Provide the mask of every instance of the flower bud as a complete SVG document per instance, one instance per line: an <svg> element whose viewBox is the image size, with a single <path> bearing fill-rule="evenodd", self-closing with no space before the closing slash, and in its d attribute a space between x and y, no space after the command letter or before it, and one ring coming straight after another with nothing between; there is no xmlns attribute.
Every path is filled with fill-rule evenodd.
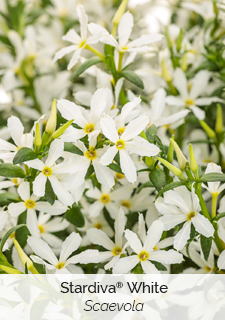
<svg viewBox="0 0 225 320"><path fill-rule="evenodd" d="M52 140L56 139L61 136L68 127L73 123L74 119L73 119L69 121L62 126L53 133L51 139Z"/></svg>
<svg viewBox="0 0 225 320"><path fill-rule="evenodd" d="M172 82L172 77L167 68L166 67L165 62L163 59L161 62L162 74L162 76L165 80L167 82Z"/></svg>
<svg viewBox="0 0 225 320"><path fill-rule="evenodd" d="M156 157L157 159L158 160L164 165L176 176L181 180L185 181L187 180L185 176L183 174L181 170L177 168L167 161L159 157Z"/></svg>
<svg viewBox="0 0 225 320"><path fill-rule="evenodd" d="M0 265L0 269L4 271L9 274L24 274L18 270L14 268L9 267L4 265Z"/></svg>
<svg viewBox="0 0 225 320"><path fill-rule="evenodd" d="M33 273L34 274L39 274L35 268L32 261L25 253L22 249L20 245L19 244L16 239L13 239L13 241L23 266L27 263L27 269Z"/></svg>
<svg viewBox="0 0 225 320"><path fill-rule="evenodd" d="M41 135L39 124L37 121L35 131L34 144L36 147L40 147L41 145L42 140Z"/></svg>
<svg viewBox="0 0 225 320"><path fill-rule="evenodd" d="M191 144L189 144L189 149L190 163L190 167L191 171L195 174L194 175L196 179L198 177L197 173L198 169L198 165L195 157L193 148Z"/></svg>
<svg viewBox="0 0 225 320"><path fill-rule="evenodd" d="M216 133L221 134L223 131L223 115L222 108L220 104L217 104L217 115L215 129Z"/></svg>
<svg viewBox="0 0 225 320"><path fill-rule="evenodd" d="M213 130L209 127L205 121L201 120L200 123L202 127L208 136L210 138L215 139L216 135L214 131L215 130Z"/></svg>
<svg viewBox="0 0 225 320"><path fill-rule="evenodd" d="M56 100L55 98L52 104L51 114L47 122L45 130L48 134L53 134L55 131L56 127L57 115Z"/></svg>
<svg viewBox="0 0 225 320"><path fill-rule="evenodd" d="M123 0L120 5L113 18L113 27L112 34L115 38L117 27L126 9L126 6L128 2L128 0Z"/></svg>
<svg viewBox="0 0 225 320"><path fill-rule="evenodd" d="M171 141L168 149L167 157L167 161L171 163L173 162L173 145ZM174 140L174 134L171 139Z"/></svg>
<svg viewBox="0 0 225 320"><path fill-rule="evenodd" d="M172 143L176 153L179 165L182 170L184 170L186 166L186 165L188 162L184 155L183 154L181 150L177 144L173 139L170 139L171 143Z"/></svg>

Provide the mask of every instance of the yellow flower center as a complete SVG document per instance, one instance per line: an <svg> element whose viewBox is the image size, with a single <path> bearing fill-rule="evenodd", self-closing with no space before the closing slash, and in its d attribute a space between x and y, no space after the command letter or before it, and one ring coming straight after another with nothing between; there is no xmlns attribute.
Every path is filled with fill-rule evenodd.
<svg viewBox="0 0 225 320"><path fill-rule="evenodd" d="M109 202L110 202L110 198L108 194L102 194L101 198L100 199L101 202L105 204Z"/></svg>
<svg viewBox="0 0 225 320"><path fill-rule="evenodd" d="M127 48L129 47L126 46L122 47L123 52L124 51L129 49Z"/></svg>
<svg viewBox="0 0 225 320"><path fill-rule="evenodd" d="M153 250L157 251L158 250L157 246L154 246Z"/></svg>
<svg viewBox="0 0 225 320"><path fill-rule="evenodd" d="M190 212L187 216L187 221L191 221L192 218L195 217L196 213L194 212Z"/></svg>
<svg viewBox="0 0 225 320"><path fill-rule="evenodd" d="M52 175L52 169L51 168L46 166L46 168L45 166L42 172L44 175L48 177Z"/></svg>
<svg viewBox="0 0 225 320"><path fill-rule="evenodd" d="M111 110L115 109L115 105L112 105Z"/></svg>
<svg viewBox="0 0 225 320"><path fill-rule="evenodd" d="M121 205L125 207L130 208L130 202L126 200L123 200L121 204Z"/></svg>
<svg viewBox="0 0 225 320"><path fill-rule="evenodd" d="M118 129L118 135L121 136L125 130L125 127L122 127Z"/></svg>
<svg viewBox="0 0 225 320"><path fill-rule="evenodd" d="M29 209L33 209L34 208L36 204L35 201L34 201L30 199L28 199L28 200L24 202L25 206Z"/></svg>
<svg viewBox="0 0 225 320"><path fill-rule="evenodd" d="M89 160L93 160L97 158L97 154L93 147L89 147L89 151L86 150L85 153L85 157Z"/></svg>
<svg viewBox="0 0 225 320"><path fill-rule="evenodd" d="M188 105L194 105L194 100L190 99L186 99L188 100L185 100L185 104Z"/></svg>
<svg viewBox="0 0 225 320"><path fill-rule="evenodd" d="M84 40L80 42L79 47L80 48L82 48L86 43L86 41Z"/></svg>
<svg viewBox="0 0 225 320"><path fill-rule="evenodd" d="M44 229L43 225L38 225L38 229L39 227L40 234L44 233Z"/></svg>
<svg viewBox="0 0 225 320"><path fill-rule="evenodd" d="M94 124L91 123L87 124L84 128L85 132L88 134L92 133L93 132L95 128Z"/></svg>
<svg viewBox="0 0 225 320"><path fill-rule="evenodd" d="M65 262L59 262L55 267L60 270L61 269L65 266Z"/></svg>
<svg viewBox="0 0 225 320"><path fill-rule="evenodd" d="M120 139L116 142L116 146L118 150L121 150L125 148L125 141L124 141Z"/></svg>
<svg viewBox="0 0 225 320"><path fill-rule="evenodd" d="M96 228L100 230L103 229L103 225L101 223L97 223L93 226Z"/></svg>
<svg viewBox="0 0 225 320"><path fill-rule="evenodd" d="M13 181L12 182L17 186L19 185L18 180L19 179L15 178L11 180Z"/></svg>
<svg viewBox="0 0 225 320"><path fill-rule="evenodd" d="M116 172L116 179L119 180L124 178L125 176L126 175Z"/></svg>
<svg viewBox="0 0 225 320"><path fill-rule="evenodd" d="M211 272L211 268L207 266L206 265L205 269L207 272L207 273Z"/></svg>
<svg viewBox="0 0 225 320"><path fill-rule="evenodd" d="M139 253L138 257L140 260L141 261L146 261L149 257L149 253L145 251L143 251Z"/></svg>
<svg viewBox="0 0 225 320"><path fill-rule="evenodd" d="M116 256L120 255L122 251L122 249L123 248L119 247L116 246L112 251L113 255Z"/></svg>
<svg viewBox="0 0 225 320"><path fill-rule="evenodd" d="M9 237L10 239L14 239L15 237L15 232L13 232Z"/></svg>

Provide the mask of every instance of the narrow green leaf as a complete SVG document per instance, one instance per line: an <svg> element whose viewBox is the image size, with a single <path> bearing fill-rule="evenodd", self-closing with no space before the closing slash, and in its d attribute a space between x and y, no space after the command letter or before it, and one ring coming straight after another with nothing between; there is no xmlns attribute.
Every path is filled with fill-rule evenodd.
<svg viewBox="0 0 225 320"><path fill-rule="evenodd" d="M121 169L119 165L115 163L110 163L112 164L108 165L109 168L118 173L123 174L123 171L122 173Z"/></svg>
<svg viewBox="0 0 225 320"><path fill-rule="evenodd" d="M19 149L14 158L13 159L13 163L14 165L22 163L26 161L33 160L37 158L39 156L31 149L26 147L22 147L24 148Z"/></svg>
<svg viewBox="0 0 225 320"><path fill-rule="evenodd" d="M177 182L173 182L167 185L162 189L159 191L156 197L156 199L164 194L162 193L166 193L165 192L178 187L183 186L187 183L184 181L175 181Z"/></svg>
<svg viewBox="0 0 225 320"><path fill-rule="evenodd" d="M150 181L147 182L143 184L138 188L136 193L138 194L142 189L150 187L154 187L153 183Z"/></svg>
<svg viewBox="0 0 225 320"><path fill-rule="evenodd" d="M68 142L65 142L64 145L64 151L71 152L69 153L77 154L83 156L84 154L81 150L72 143Z"/></svg>
<svg viewBox="0 0 225 320"><path fill-rule="evenodd" d="M65 219L77 227L82 228L84 226L85 222L83 215L78 205L73 205L71 209L67 210L67 212L65 214Z"/></svg>
<svg viewBox="0 0 225 320"><path fill-rule="evenodd" d="M22 249L23 248L25 247L27 243L27 239L30 234L30 233L26 225L27 217L27 211L25 211L19 215L17 223L19 225L24 225L24 226L15 231L15 237L16 239L19 243Z"/></svg>
<svg viewBox="0 0 225 320"><path fill-rule="evenodd" d="M141 89L144 90L144 86L143 82L139 76L132 71L128 70L124 71L123 71L119 74L123 77L129 81L134 84Z"/></svg>
<svg viewBox="0 0 225 320"><path fill-rule="evenodd" d="M209 173L204 175L200 178L200 182L212 182L221 181L221 182L225 181L225 174L217 173Z"/></svg>
<svg viewBox="0 0 225 320"><path fill-rule="evenodd" d="M160 271L167 271L167 269L162 263L155 261L151 261L151 263L155 265L156 268Z"/></svg>
<svg viewBox="0 0 225 320"><path fill-rule="evenodd" d="M201 234L200 239L201 246L205 260L207 261L209 256L212 245L212 239L214 238L210 237L208 238L202 235Z"/></svg>
<svg viewBox="0 0 225 320"><path fill-rule="evenodd" d="M0 176L14 178L24 178L26 176L24 172L21 167L8 163L3 163L1 164L0 165Z"/></svg>
<svg viewBox="0 0 225 320"><path fill-rule="evenodd" d="M54 204L56 196L55 195L54 191L50 182L49 179L47 179L45 187L45 197L46 201L50 203L52 205Z"/></svg>
<svg viewBox="0 0 225 320"><path fill-rule="evenodd" d="M9 204L13 202L15 202L19 201L19 200L18 196L13 193L7 192L3 192L5 193L0 193L0 206L2 207Z"/></svg>
<svg viewBox="0 0 225 320"><path fill-rule="evenodd" d="M72 76L70 80L72 81L76 79L79 76L86 70L92 66L97 64L103 61L102 60L100 57L94 57L86 61L80 66L78 68Z"/></svg>
<svg viewBox="0 0 225 320"><path fill-rule="evenodd" d="M0 243L0 252L2 252L3 247L5 243L12 233L16 231L18 229L27 225L23 224L22 225L18 225L14 227L13 227L9 230L7 232L2 239Z"/></svg>

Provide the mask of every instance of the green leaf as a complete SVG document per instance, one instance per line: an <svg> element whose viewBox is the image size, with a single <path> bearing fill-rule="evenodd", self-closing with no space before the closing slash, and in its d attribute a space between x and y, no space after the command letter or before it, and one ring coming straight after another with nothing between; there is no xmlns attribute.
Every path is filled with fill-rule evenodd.
<svg viewBox="0 0 225 320"><path fill-rule="evenodd" d="M23 224L22 225L18 225L14 227L13 227L9 230L7 232L2 239L0 243L0 252L2 252L3 247L5 243L12 233L13 233L18 229L22 227L27 226Z"/></svg>
<svg viewBox="0 0 225 320"><path fill-rule="evenodd" d="M156 199L161 196L164 194L162 193L166 193L165 192L178 187L186 185L186 182L184 181L175 181L177 182L173 182L167 185L162 189L159 191L156 197Z"/></svg>
<svg viewBox="0 0 225 320"><path fill-rule="evenodd" d="M153 183L150 181L147 182L143 184L138 188L136 193L138 194L142 189L150 187L154 187Z"/></svg>
<svg viewBox="0 0 225 320"><path fill-rule="evenodd" d="M0 165L0 176L14 178L24 178L26 176L24 172L21 167L20 167L16 165L16 166L12 164L8 163L3 163L1 164Z"/></svg>
<svg viewBox="0 0 225 320"><path fill-rule="evenodd" d="M72 76L70 80L72 81L76 79L79 76L86 70L92 66L97 64L101 62L103 62L101 58L99 57L94 57L86 61L80 66L78 68Z"/></svg>
<svg viewBox="0 0 225 320"><path fill-rule="evenodd" d="M64 216L67 221L68 221L77 227L81 228L84 227L85 223L85 221L82 213L78 205L73 205L71 209L67 210L67 211Z"/></svg>
<svg viewBox="0 0 225 320"><path fill-rule="evenodd" d="M119 74L123 77L129 81L134 84L141 89L144 90L144 86L143 82L139 76L132 71L128 70L124 71L123 71Z"/></svg>
<svg viewBox="0 0 225 320"><path fill-rule="evenodd" d="M22 249L23 248L25 247L27 243L27 239L30 234L30 233L26 225L27 217L27 211L26 211L22 213L21 213L18 218L17 224L20 225L24 224L24 227L22 227L15 231L15 237L16 239L19 243Z"/></svg>
<svg viewBox="0 0 225 320"><path fill-rule="evenodd" d="M49 179L47 179L45 187L45 197L46 201L50 203L52 205L54 204L56 197L54 191L50 182Z"/></svg>
<svg viewBox="0 0 225 320"><path fill-rule="evenodd" d="M208 182L225 181L225 174L217 173L209 173L204 175L200 178L200 182L205 182L203 183Z"/></svg>
<svg viewBox="0 0 225 320"><path fill-rule="evenodd" d="M200 239L201 246L205 260L207 261L209 256L212 245L212 239L214 238L210 237L208 238L202 235L201 234Z"/></svg>
<svg viewBox="0 0 225 320"><path fill-rule="evenodd" d="M81 150L72 143L68 142L65 142L64 145L64 151L71 152L69 153L77 154L83 156L84 154Z"/></svg>
<svg viewBox="0 0 225 320"><path fill-rule="evenodd" d="M13 202L15 202L19 201L19 200L18 196L13 193L7 192L3 192L5 193L0 193L0 206L2 207L9 204Z"/></svg>
<svg viewBox="0 0 225 320"><path fill-rule="evenodd" d="M155 265L156 268L160 271L167 271L167 269L162 263L155 261L151 261L151 263Z"/></svg>
<svg viewBox="0 0 225 320"><path fill-rule="evenodd" d="M166 176L163 170L159 169L155 169L155 170L150 172L149 177L150 180L156 189L158 191L164 187L166 183Z"/></svg>
<svg viewBox="0 0 225 320"><path fill-rule="evenodd" d="M108 165L109 168L118 173L123 174L123 171L122 173L121 169L119 165L115 163L110 163L112 164Z"/></svg>
<svg viewBox="0 0 225 320"><path fill-rule="evenodd" d="M155 137L157 134L157 129L155 125L151 125L146 131L145 133L146 135L147 140L151 143L154 143L155 141Z"/></svg>
<svg viewBox="0 0 225 320"><path fill-rule="evenodd" d="M22 163L26 161L33 160L37 158L39 156L31 149L26 147L22 147L24 148L19 149L16 154L14 158L13 159L13 163L14 165Z"/></svg>

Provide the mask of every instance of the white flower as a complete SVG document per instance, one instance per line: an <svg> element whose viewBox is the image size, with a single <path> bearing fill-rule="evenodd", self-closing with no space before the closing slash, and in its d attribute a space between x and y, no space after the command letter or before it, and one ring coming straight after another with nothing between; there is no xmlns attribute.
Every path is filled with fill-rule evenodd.
<svg viewBox="0 0 225 320"><path fill-rule="evenodd" d="M104 135L109 139L115 144L112 148L111 146L102 157L100 163L104 165L109 165L113 160L119 150L121 168L126 177L129 182L134 183L137 179L136 168L129 154L130 153L135 153L141 156L154 156L158 154L160 150L158 147L153 144L151 144L143 138L137 137L140 132L143 131L148 123L148 117L143 115L135 119L130 122L127 126L123 128L123 132L120 137L117 131L115 122L112 118L108 116L101 118L100 122Z"/></svg>
<svg viewBox="0 0 225 320"><path fill-rule="evenodd" d="M75 51L73 55L67 68L69 70L77 63L80 57L82 50L87 46L91 44L96 44L100 39L103 35L102 32L96 34L88 37L87 32L89 31L87 30L88 24L88 18L82 5L78 5L80 6L77 6L77 14L79 19L80 25L80 31L81 35L80 37L74 29L70 29L67 34L62 37L63 40L70 42L74 43L73 44L58 51L55 55L54 60L53 58L53 63L60 59L67 54L71 52Z"/></svg>
<svg viewBox="0 0 225 320"><path fill-rule="evenodd" d="M225 269L225 249L220 255L218 259L217 264L219 269Z"/></svg>
<svg viewBox="0 0 225 320"><path fill-rule="evenodd" d="M84 264L97 261L96 260L99 256L99 252L96 250L87 250L79 254L75 255L70 258L69 257L73 252L77 250L81 242L81 238L78 233L72 232L65 240L62 245L62 249L58 260L55 255L51 249L47 244L47 243L40 239L33 237L28 237L28 241L27 241L29 245L32 249L39 257L32 255L31 257L33 261L40 264L44 264L48 270L52 273L70 273L67 268L71 264L75 264L80 263Z"/></svg>
<svg viewBox="0 0 225 320"><path fill-rule="evenodd" d="M8 212L3 209L5 208L0 208L0 231L3 229L7 221L9 216Z"/></svg>
<svg viewBox="0 0 225 320"><path fill-rule="evenodd" d="M194 191L193 187L191 193L183 186L175 189L175 191L171 190L164 193L164 198L159 199L155 202L156 207L163 216L161 219L165 226L165 230L169 230L179 224L185 222L182 228L176 235L174 238L174 246L176 250L182 250L190 237L191 226L192 222L197 232L198 232L206 237L212 237L214 233L214 229L212 225L209 220L199 213L201 209L200 210L199 200L197 196Z"/></svg>
<svg viewBox="0 0 225 320"><path fill-rule="evenodd" d="M64 161L59 164L55 164L56 160L61 157L64 151L64 142L60 139L55 139L51 144L48 155L47 159L44 164L41 160L37 159L25 162L27 165L40 171L40 172L33 182L33 191L36 196L44 196L45 192L45 186L48 178L50 182L55 193L61 202L68 206L72 205L74 203L74 199L67 189L61 183L58 179L57 175L64 173L70 173L75 171L74 164L68 161Z"/></svg>
<svg viewBox="0 0 225 320"><path fill-rule="evenodd" d="M203 70L197 73L192 80L191 85L190 91L188 84L185 74L182 69L179 68L175 70L173 78L173 82L175 86L178 90L181 96L167 96L166 101L169 105L173 105L179 107L187 108L191 109L194 114L199 120L203 120L205 117L205 112L196 106L204 106L209 105L213 102L221 101L221 99L217 97L206 97L198 98L203 92L206 88L209 82L210 74L207 70Z"/></svg>
<svg viewBox="0 0 225 320"><path fill-rule="evenodd" d="M208 187L204 184L201 185L208 190L212 195L216 195L218 196L225 188L225 184L222 184L221 186L221 182L217 181L219 182L208 182ZM223 173L221 167L218 165L212 162L208 164L206 169L205 174L212 173Z"/></svg>
<svg viewBox="0 0 225 320"><path fill-rule="evenodd" d="M87 235L90 241L95 244L102 246L108 250L104 252L100 252L99 261L104 261L110 259L110 260L105 266L106 270L111 268L118 262L121 255L125 253L125 251L126 245L123 246L123 235L126 221L124 213L121 207L115 221L115 242L112 241L105 232L95 228L92 228L87 231Z"/></svg>
<svg viewBox="0 0 225 320"><path fill-rule="evenodd" d="M114 267L113 269L113 273L117 273L119 274L128 272L136 266L140 262L143 269L145 273L150 274L158 274L160 273L156 268L150 261L154 261L159 262L163 264L181 263L183 259L181 254L172 249L167 251L161 250L154 251L154 248L159 242L163 232L164 226L160 219L155 221L149 229L147 235L147 236L143 246L135 233L129 230L125 230L125 236L130 246L136 254L120 259Z"/></svg>
<svg viewBox="0 0 225 320"><path fill-rule="evenodd" d="M18 117L12 116L8 118L8 128L10 132L12 138L15 143L15 145L6 141L2 139L0 139L0 159L2 159L11 162L16 153L20 148L24 147L33 148L33 138L32 134L24 134L24 128L21 122Z"/></svg>
<svg viewBox="0 0 225 320"><path fill-rule="evenodd" d="M101 128L100 127L99 120L105 110L107 97L106 96L106 90L103 88L97 90L92 97L90 104L90 110L86 110L85 108L79 106L74 103L64 99L59 100L57 104L57 108L65 119L69 120L74 119L74 123L80 127L81 129L70 127L66 130L62 136L62 139L67 142L74 142L78 139L80 139L85 136L95 133L100 133Z"/></svg>

